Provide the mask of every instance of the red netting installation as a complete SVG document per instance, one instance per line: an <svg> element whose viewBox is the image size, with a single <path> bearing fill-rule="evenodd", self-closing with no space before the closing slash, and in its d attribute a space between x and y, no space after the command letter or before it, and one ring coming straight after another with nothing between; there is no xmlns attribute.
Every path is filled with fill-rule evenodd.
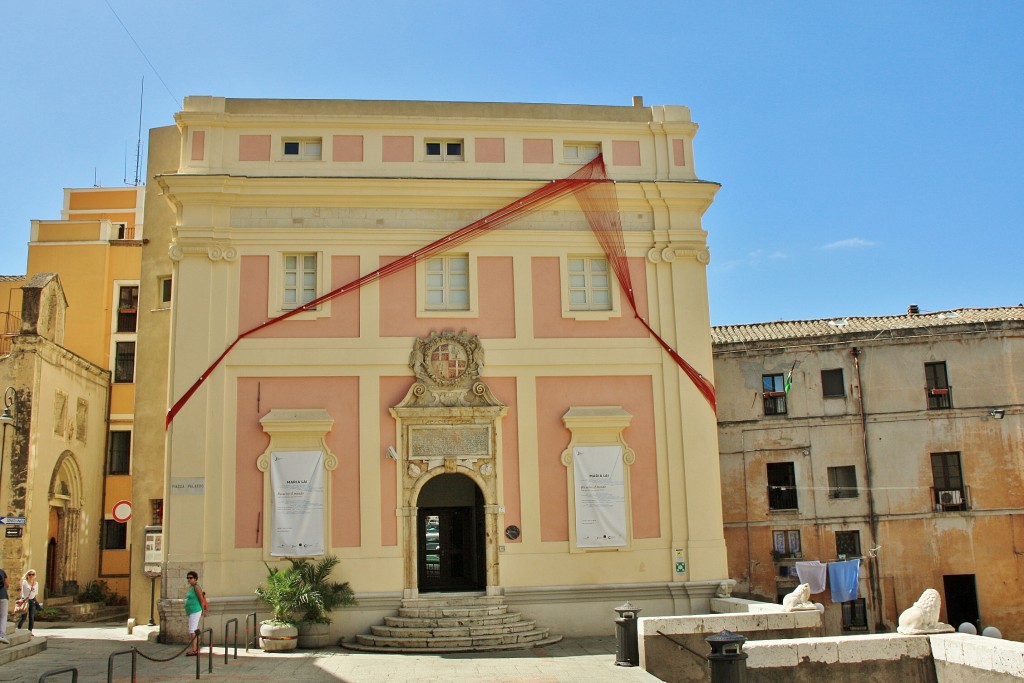
<svg viewBox="0 0 1024 683"><path fill-rule="evenodd" d="M603 248L635 313L636 307L626 262L613 182L606 175L601 155L566 178L553 181L508 205L413 252L303 305L262 323L240 334L200 376L167 412L165 427L169 427L176 415L234 347L243 339L256 332L338 297L414 265L419 260L445 252L478 236L522 217L524 213L539 209L570 193L575 194ZM637 317L694 382L715 410L714 387L674 351L637 314ZM587 190L600 186L606 188L604 192L596 193Z"/></svg>

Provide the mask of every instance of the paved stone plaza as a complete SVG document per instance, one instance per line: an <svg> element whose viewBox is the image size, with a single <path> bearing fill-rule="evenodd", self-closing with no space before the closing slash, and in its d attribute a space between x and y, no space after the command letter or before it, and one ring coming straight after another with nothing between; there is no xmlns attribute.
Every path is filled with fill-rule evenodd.
<svg viewBox="0 0 1024 683"><path fill-rule="evenodd" d="M201 680L220 681L286 681L293 683L336 681L347 683L577 683L655 682L659 680L639 668L615 666L615 637L567 639L553 646L526 651L478 654L412 655L358 653L334 648L325 650L275 654L252 650L247 654L240 648L238 659L224 664L223 649L215 648L213 674L208 673L206 656L202 658ZM183 648L179 645L162 645L146 641L147 628L138 626L130 637L123 625L98 627L36 628L36 636L47 638L47 650L0 666L0 683L35 683L43 673L70 666L77 666L79 683L106 681L109 654L136 646L143 654L166 659ZM195 681L195 659L182 655L164 664L138 658L137 681ZM115 658L114 681L129 681L130 656ZM71 674L49 677L48 683L71 682Z"/></svg>

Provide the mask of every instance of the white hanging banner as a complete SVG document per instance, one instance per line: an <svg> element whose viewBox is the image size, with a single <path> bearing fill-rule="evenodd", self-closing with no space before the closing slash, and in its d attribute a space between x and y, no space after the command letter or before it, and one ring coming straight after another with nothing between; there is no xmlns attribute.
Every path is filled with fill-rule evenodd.
<svg viewBox="0 0 1024 683"><path fill-rule="evenodd" d="M621 446L574 447L573 455L576 519L576 545L581 548L604 547L624 547L627 540L623 451Z"/></svg>
<svg viewBox="0 0 1024 683"><path fill-rule="evenodd" d="M270 555L275 556L311 556L324 554L324 514L323 453L318 451L271 452L272 527Z"/></svg>

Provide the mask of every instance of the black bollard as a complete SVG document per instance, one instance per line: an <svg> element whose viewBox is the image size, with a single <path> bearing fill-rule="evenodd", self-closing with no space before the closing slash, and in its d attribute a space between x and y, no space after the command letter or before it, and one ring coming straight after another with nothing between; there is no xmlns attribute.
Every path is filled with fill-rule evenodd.
<svg viewBox="0 0 1024 683"><path fill-rule="evenodd" d="M637 615L641 610L627 602L613 610L619 615L615 620L616 628L616 658L615 665L620 666L637 666L639 662L637 621Z"/></svg>
<svg viewBox="0 0 1024 683"><path fill-rule="evenodd" d="M712 683L746 683L746 662L748 656L742 649L742 645L746 641L745 637L724 629L720 633L704 638L711 648L712 652L708 657L710 664Z"/></svg>

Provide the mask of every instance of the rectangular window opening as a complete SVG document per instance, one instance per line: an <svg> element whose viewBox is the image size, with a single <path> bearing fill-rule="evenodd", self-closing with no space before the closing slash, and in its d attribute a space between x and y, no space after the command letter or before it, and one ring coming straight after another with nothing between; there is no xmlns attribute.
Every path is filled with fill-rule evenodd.
<svg viewBox="0 0 1024 683"><path fill-rule="evenodd" d="M781 463L770 463L766 464L767 472L769 510L798 510L798 499L795 474L795 468L793 462L783 462Z"/></svg>
<svg viewBox="0 0 1024 683"><path fill-rule="evenodd" d="M931 462L933 478L933 503L936 511L962 511L967 510L967 492L964 483L960 456L960 452L931 453Z"/></svg>
<svg viewBox="0 0 1024 683"><path fill-rule="evenodd" d="M283 274L283 308L290 310L301 306L312 301L316 298L317 284L317 254L306 253L304 254L284 254Z"/></svg>
<svg viewBox="0 0 1024 683"><path fill-rule="evenodd" d="M837 466L827 468L829 485L829 498L855 498L859 495L857 486L855 466Z"/></svg>
<svg viewBox="0 0 1024 683"><path fill-rule="evenodd" d="M862 553L861 549L860 532L856 530L848 531L836 531L835 537L837 558L841 560L860 557Z"/></svg>
<svg viewBox="0 0 1024 683"><path fill-rule="evenodd" d="M784 415L788 413L787 396L785 389L785 376L782 374L764 374L762 378L763 389L762 396L763 401L764 415Z"/></svg>
<svg viewBox="0 0 1024 683"><path fill-rule="evenodd" d="M282 157L286 160L309 161L322 160L322 138L305 138L303 139L286 139L282 140Z"/></svg>
<svg viewBox="0 0 1024 683"><path fill-rule="evenodd" d="M136 344L133 340L128 342L116 342L115 349L114 376L113 381L116 383L134 383L134 375Z"/></svg>
<svg viewBox="0 0 1024 683"><path fill-rule="evenodd" d="M566 142L563 146L563 158L565 163L574 164L585 164L596 158L601 152L601 147L599 143L593 142Z"/></svg>
<svg viewBox="0 0 1024 683"><path fill-rule="evenodd" d="M136 284L135 286L123 286L119 288L117 315L116 332L121 333L134 333L137 329L139 288Z"/></svg>
<svg viewBox="0 0 1024 683"><path fill-rule="evenodd" d="M952 408L952 389L948 380L946 362L930 362L925 364L926 384L926 393L929 410Z"/></svg>
<svg viewBox="0 0 1024 683"><path fill-rule="evenodd" d="M425 152L427 160L438 161L460 161L464 160L464 141L461 139L429 139L425 141Z"/></svg>
<svg viewBox="0 0 1024 683"><path fill-rule="evenodd" d="M842 603L842 626L843 630L852 631L854 630L861 631L868 629L866 604L866 598L860 598L855 600Z"/></svg>
<svg viewBox="0 0 1024 683"><path fill-rule="evenodd" d="M821 370L822 392L824 398L845 397L845 386L843 368Z"/></svg>
<svg viewBox="0 0 1024 683"><path fill-rule="evenodd" d="M127 523L123 523L110 519L105 519L103 529L103 549L108 550L122 550L127 548Z"/></svg>
<svg viewBox="0 0 1024 683"><path fill-rule="evenodd" d="M424 300L426 310L443 310L464 311L469 310L469 255L450 255L426 259L424 266L425 279L424 288L425 295Z"/></svg>
<svg viewBox="0 0 1024 683"><path fill-rule="evenodd" d="M108 475L127 475L130 471L131 431L125 431L111 431L109 434L108 457L108 464L107 471Z"/></svg>
<svg viewBox="0 0 1024 683"><path fill-rule="evenodd" d="M611 284L609 263L604 257L570 257L566 260L568 275L569 309L576 311L608 311L612 309Z"/></svg>

